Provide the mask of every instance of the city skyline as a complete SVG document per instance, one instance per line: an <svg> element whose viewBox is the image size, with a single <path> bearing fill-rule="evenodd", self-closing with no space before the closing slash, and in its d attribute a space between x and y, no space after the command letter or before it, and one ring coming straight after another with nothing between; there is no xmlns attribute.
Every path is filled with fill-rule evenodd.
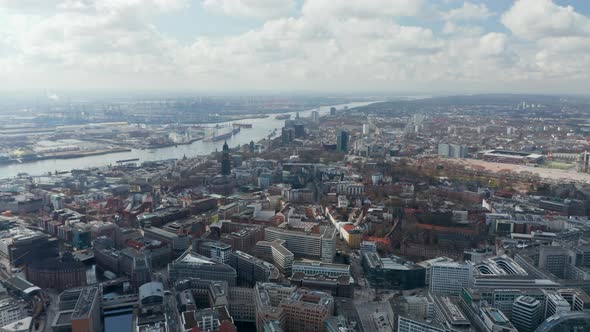
<svg viewBox="0 0 590 332"><path fill-rule="evenodd" d="M96 0L52 0L43 2L2 0L0 4L0 75L4 78L0 91L33 90L49 92L68 90L147 90L217 92L313 92L461 93L492 92L555 93L585 94L584 86L589 85L590 5L583 1L522 0L514 1L442 1L368 0L363 2L316 0L212 0L194 1L180 0L118 1Z"/></svg>

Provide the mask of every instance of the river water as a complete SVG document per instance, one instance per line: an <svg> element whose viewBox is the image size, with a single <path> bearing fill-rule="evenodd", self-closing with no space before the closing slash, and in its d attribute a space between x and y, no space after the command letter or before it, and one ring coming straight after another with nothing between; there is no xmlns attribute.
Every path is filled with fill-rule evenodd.
<svg viewBox="0 0 590 332"><path fill-rule="evenodd" d="M191 144L174 146L148 150L133 149L132 151L68 159L49 159L29 163L0 165L0 179L9 177L13 177L22 172L31 175L41 175L49 172L88 168L113 164L120 160L139 158L138 162L163 160L168 159L179 159L186 155L187 158L208 154L216 150L221 150L224 140L213 142L196 141ZM254 127L250 129L241 128L241 131L227 140L229 146L234 147L248 143L252 140L257 141L266 137L277 128L278 136L285 120L276 120L274 114L267 118L250 119L220 123L220 125L226 125L234 122L251 123ZM350 108L371 104L373 102L358 102L352 103L319 107L320 116L328 114L331 107L342 109L346 106ZM299 112L301 118L310 117L313 110L318 108ZM291 119L294 119L296 112L291 112Z"/></svg>

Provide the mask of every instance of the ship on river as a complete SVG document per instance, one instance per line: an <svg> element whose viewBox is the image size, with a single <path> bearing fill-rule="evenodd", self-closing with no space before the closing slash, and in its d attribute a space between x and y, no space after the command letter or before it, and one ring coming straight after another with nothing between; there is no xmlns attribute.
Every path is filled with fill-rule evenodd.
<svg viewBox="0 0 590 332"><path fill-rule="evenodd" d="M291 114L280 114L275 117L275 119L280 120L286 120L291 118Z"/></svg>
<svg viewBox="0 0 590 332"><path fill-rule="evenodd" d="M214 128L214 130L212 134L205 137L204 141L208 142L212 142L227 139L240 132L240 127L234 127L236 128L228 127L217 127L219 128Z"/></svg>
<svg viewBox="0 0 590 332"><path fill-rule="evenodd" d="M235 127L237 127L249 129L253 127L253 125L249 123L233 123L232 125Z"/></svg>

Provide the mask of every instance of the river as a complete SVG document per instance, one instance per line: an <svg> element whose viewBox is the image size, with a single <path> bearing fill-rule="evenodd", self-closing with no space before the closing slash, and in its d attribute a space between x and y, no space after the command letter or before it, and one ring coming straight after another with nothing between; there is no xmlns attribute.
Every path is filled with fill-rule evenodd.
<svg viewBox="0 0 590 332"><path fill-rule="evenodd" d="M117 160L139 159L138 163L146 161L153 161L171 159L179 159L185 156L189 158L209 154L217 149L221 150L224 141L206 142L201 140L190 144L167 147L149 150L133 149L132 151L68 159L49 159L29 163L0 165L0 179L15 176L19 173L27 173L31 175L42 175L50 172L77 169L85 169L90 167L105 166L111 164L115 164ZM252 140L257 141L266 137L274 130L280 131L284 124L284 120L277 120L273 114L271 117L224 122L219 125L230 124L234 122L251 123L254 127L250 129L241 128L241 131L227 140L229 146L234 147L248 143ZM344 104L319 107L320 116L328 114L331 107L342 109L346 106L350 108L371 104L373 102L357 102ZM299 112L301 118L310 117L313 109ZM296 112L289 112L293 115L290 119L294 119Z"/></svg>

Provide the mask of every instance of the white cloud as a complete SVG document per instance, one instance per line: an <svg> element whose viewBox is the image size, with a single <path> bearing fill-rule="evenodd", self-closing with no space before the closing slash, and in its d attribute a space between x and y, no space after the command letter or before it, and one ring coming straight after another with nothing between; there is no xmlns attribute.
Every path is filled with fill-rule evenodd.
<svg viewBox="0 0 590 332"><path fill-rule="evenodd" d="M423 7L423 0L364 0L360 1L348 0L305 0L302 11L304 15L310 17L314 16L325 17L335 16L340 18L361 17L359 18L388 17L411 16L417 15Z"/></svg>
<svg viewBox="0 0 590 332"><path fill-rule="evenodd" d="M302 9L297 12L294 0L204 0L203 5L209 10L258 22L258 27L245 32L215 37L200 35L186 42L176 41L174 34L164 34L156 23L160 14L175 15L175 11L190 7L189 0L47 0L47 12L29 12L19 7L15 0L0 0L0 82L10 81L10 87L90 87L142 88L151 87L233 90L250 89L288 90L293 89L319 90L452 89L496 88L540 86L565 81L564 88L582 89L589 82L590 60L590 39L585 32L588 18L567 7L560 7L546 0L522 0L515 3L502 17L501 21L511 32L496 32L481 24L480 19L499 19L484 5L456 1L456 8L442 14L432 3L413 0L304 0ZM432 28L432 21L445 24L441 29ZM427 17L426 12L438 14L434 19Z"/></svg>
<svg viewBox="0 0 590 332"><path fill-rule="evenodd" d="M481 26L466 25L462 25L454 23L450 21L446 21L444 25L442 31L443 34L452 35L469 35L476 36L484 34L484 30Z"/></svg>
<svg viewBox="0 0 590 332"><path fill-rule="evenodd" d="M461 7L453 9L445 13L443 13L443 17L447 19L452 21L471 20L479 20L486 19L494 14L489 10L485 4L476 4L466 1L465 1Z"/></svg>
<svg viewBox="0 0 590 332"><path fill-rule="evenodd" d="M208 10L214 12L236 17L240 17L260 19L264 19L287 16L293 13L296 5L295 0L203 0L203 6Z"/></svg>
<svg viewBox="0 0 590 332"><path fill-rule="evenodd" d="M553 79L558 78L574 80L590 78L590 18L579 13L571 6L560 6L549 0L519 0L502 16L501 21L517 37L530 41L535 56L531 56L531 65L536 69L539 79Z"/></svg>
<svg viewBox="0 0 590 332"><path fill-rule="evenodd" d="M563 7L556 4L549 0L518 0L514 4L507 12L502 15L501 22L513 32L517 36L528 39L534 40L542 38L551 37L590 36L590 19L587 17L576 12L572 6Z"/></svg>

